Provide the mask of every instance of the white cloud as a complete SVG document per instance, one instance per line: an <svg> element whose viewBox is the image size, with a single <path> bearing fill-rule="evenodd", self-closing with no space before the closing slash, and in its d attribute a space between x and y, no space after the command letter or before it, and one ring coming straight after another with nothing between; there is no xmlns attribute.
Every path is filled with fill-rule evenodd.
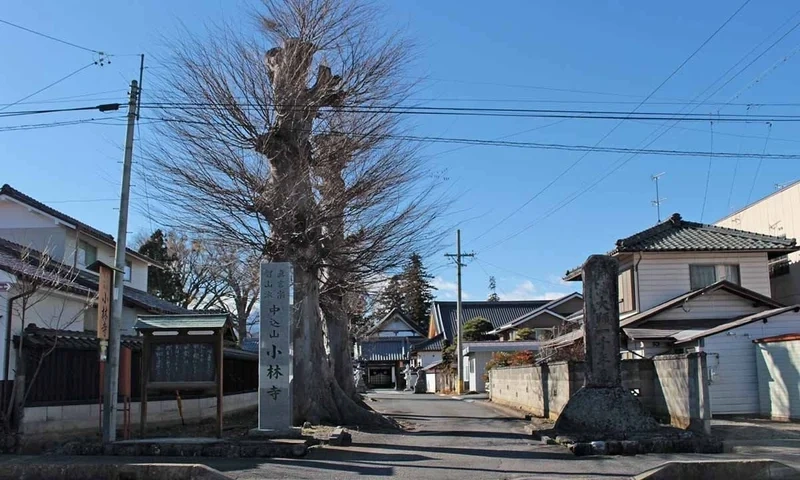
<svg viewBox="0 0 800 480"><path fill-rule="evenodd" d="M457 298L457 283L448 281L441 277L437 276L430 283L437 289L435 295L437 299L446 300L453 300ZM462 299L466 300L470 298L470 294L467 292L462 290Z"/></svg>
<svg viewBox="0 0 800 480"><path fill-rule="evenodd" d="M526 280L521 283L517 284L515 288L508 292L504 292L501 296L501 300L528 300L537 298L535 285L529 280Z"/></svg>
<svg viewBox="0 0 800 480"><path fill-rule="evenodd" d="M539 293L533 282L529 280L524 280L524 281L516 285L514 289L510 291L500 293L501 300L534 300L543 299L550 300L560 298L568 293L552 291Z"/></svg>

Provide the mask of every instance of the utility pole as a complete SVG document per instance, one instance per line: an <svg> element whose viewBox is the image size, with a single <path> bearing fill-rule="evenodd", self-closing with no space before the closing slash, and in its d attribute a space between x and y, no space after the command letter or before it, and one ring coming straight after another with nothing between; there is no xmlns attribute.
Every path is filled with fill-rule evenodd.
<svg viewBox="0 0 800 480"><path fill-rule="evenodd" d="M105 381L103 413L103 442L112 442L116 440L116 408L118 393L119 362L122 318L124 275L126 263L126 243L130 190L130 183L135 125L138 109L138 99L139 89L137 81L133 79L130 89L127 118L127 127L123 166L122 182L115 256L115 266L112 299L112 309L109 327L109 341Z"/></svg>
<svg viewBox="0 0 800 480"><path fill-rule="evenodd" d="M445 256L451 258L455 258L457 269L457 340L456 344L457 356L457 376L456 393L460 396L463 392L463 375L464 369L463 365L462 342L462 275L461 268L466 265L462 263L462 258L467 257L474 257L475 253L461 254L461 239L460 228L457 232L457 254L446 254Z"/></svg>
<svg viewBox="0 0 800 480"><path fill-rule="evenodd" d="M659 178L665 174L665 172L660 173L651 176L651 180L655 182L656 198L655 200L651 201L652 205L657 206L657 212L658 224L661 220L660 208L661 204L667 199L662 199L659 194Z"/></svg>

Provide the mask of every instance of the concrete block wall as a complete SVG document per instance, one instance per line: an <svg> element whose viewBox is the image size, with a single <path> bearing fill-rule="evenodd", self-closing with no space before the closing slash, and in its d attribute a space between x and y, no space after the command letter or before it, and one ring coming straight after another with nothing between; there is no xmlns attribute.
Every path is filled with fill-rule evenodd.
<svg viewBox="0 0 800 480"><path fill-rule="evenodd" d="M39 434L66 433L99 429L100 407L96 404L89 405L74 405L39 407L25 407L22 430L26 435ZM208 398L182 399L183 417L187 423L197 422L216 416L216 397ZM180 418L176 400L148 401L148 425L162 423L179 422ZM226 414L258 406L258 392L247 393L224 396L223 409ZM130 416L132 426L138 426L140 421L140 402L132 402ZM123 422L122 404L117 405L117 424L121 426Z"/></svg>
<svg viewBox="0 0 800 480"><path fill-rule="evenodd" d="M660 356L651 359L626 360L621 362L621 374L623 387L631 391L648 410L659 420L680 428L710 433L710 411L705 354L692 353L688 354ZM585 366L582 362L555 362L547 365L497 368L490 370L490 396L493 401L518 408L543 418L557 419L569 399L583 386Z"/></svg>

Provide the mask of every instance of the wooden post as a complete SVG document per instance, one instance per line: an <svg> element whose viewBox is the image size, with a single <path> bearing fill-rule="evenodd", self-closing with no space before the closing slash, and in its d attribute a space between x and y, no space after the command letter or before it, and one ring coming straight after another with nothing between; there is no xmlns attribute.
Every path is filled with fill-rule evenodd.
<svg viewBox="0 0 800 480"><path fill-rule="evenodd" d="M217 356L217 437L222 439L223 417L223 400L224 396L223 385L223 374L224 352L224 327L218 331Z"/></svg>
<svg viewBox="0 0 800 480"><path fill-rule="evenodd" d="M150 338L152 334L149 332L144 332L143 339L141 367L140 415L140 437L144 439L146 431L147 407L147 391L150 367L149 348Z"/></svg>

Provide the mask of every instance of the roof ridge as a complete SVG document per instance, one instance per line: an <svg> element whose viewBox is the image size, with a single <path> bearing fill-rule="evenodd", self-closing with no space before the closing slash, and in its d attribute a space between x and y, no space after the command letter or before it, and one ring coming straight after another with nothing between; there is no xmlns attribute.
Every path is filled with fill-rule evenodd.
<svg viewBox="0 0 800 480"><path fill-rule="evenodd" d="M666 230L681 226L681 224L685 222L679 213L674 213L673 215L661 222L653 226L629 236L617 240L615 243L618 248L623 247L628 243L633 243L642 241Z"/></svg>

